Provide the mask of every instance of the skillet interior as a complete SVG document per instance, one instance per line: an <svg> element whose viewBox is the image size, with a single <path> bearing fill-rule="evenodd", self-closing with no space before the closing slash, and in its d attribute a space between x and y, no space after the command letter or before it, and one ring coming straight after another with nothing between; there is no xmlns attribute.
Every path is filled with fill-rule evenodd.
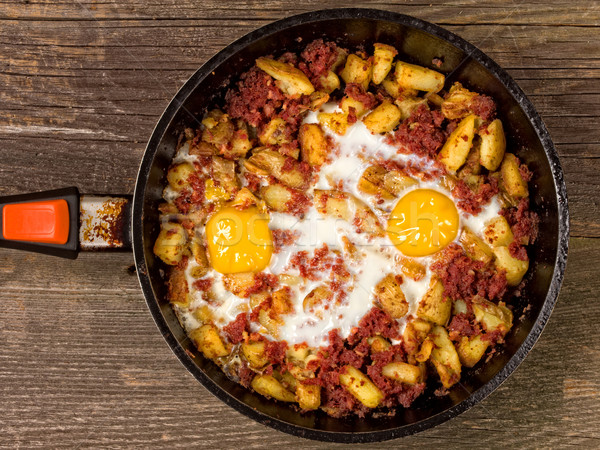
<svg viewBox="0 0 600 450"><path fill-rule="evenodd" d="M492 61L478 50L458 37L435 26L407 16L377 10L343 9L308 13L271 24L240 39L215 56L193 75L175 97L160 120L148 145L138 177L134 201L133 243L140 281L150 309L164 337L186 368L208 389L224 401L255 420L283 431L310 438L329 441L362 442L383 440L413 433L449 419L486 397L517 367L536 341L555 303L564 270L568 232L568 218L565 187L557 157L546 129L530 103L514 82ZM443 58L441 71L448 75L448 86L455 81L496 98L499 116L505 125L508 147L527 163L534 173L532 181L532 202L541 219L539 239L530 251L531 263L526 294L516 302L515 315L516 323L507 338L504 348L482 367L464 372L460 384L452 388L448 396L436 397L431 388L408 409L399 409L394 417L335 419L318 412L301 415L287 406L252 393L226 378L219 368L200 354L186 337L166 300L162 264L153 256L152 247L158 232L157 208L165 181L165 172L174 154L178 134L184 124L191 125L210 106L221 101L227 85L252 65L256 57L301 49L312 40L323 37L351 49L364 45L368 51L375 41L395 45L401 59L432 68L431 62L434 57Z"/></svg>

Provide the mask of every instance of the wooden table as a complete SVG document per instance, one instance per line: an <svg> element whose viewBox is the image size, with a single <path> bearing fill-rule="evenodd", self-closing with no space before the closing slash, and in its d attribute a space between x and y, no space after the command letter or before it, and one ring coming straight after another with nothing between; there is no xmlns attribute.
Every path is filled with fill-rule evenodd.
<svg viewBox="0 0 600 450"><path fill-rule="evenodd" d="M137 170L147 139L162 111L185 80L214 53L245 33L280 18L317 8L340 6L339 1L264 1L116 0L97 2L86 0L0 0L0 196L75 185L84 193L132 193ZM0 446L157 446L256 447L282 445L317 448L326 446L289 436L253 422L215 399L182 367L158 333L140 292L131 254L83 254L75 261L0 249ZM434 429L388 444L396 446L544 447L573 445L600 446L600 341L597 336L600 313L598 265L600 261L599 179L600 165L600 3L585 0L467 1L416 0L405 2L364 2L360 4L409 14L444 26L484 50L514 77L541 113L557 146L566 175L572 218L569 264L560 299L540 341L516 373L489 398L466 413Z"/></svg>

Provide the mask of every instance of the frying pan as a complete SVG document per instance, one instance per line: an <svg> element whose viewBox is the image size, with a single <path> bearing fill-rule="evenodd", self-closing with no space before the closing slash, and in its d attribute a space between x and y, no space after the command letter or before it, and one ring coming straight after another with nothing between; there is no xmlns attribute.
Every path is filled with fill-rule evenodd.
<svg viewBox="0 0 600 450"><path fill-rule="evenodd" d="M281 431L307 438L335 442L373 442L396 438L430 428L455 416L479 402L497 388L521 363L540 335L555 304L563 278L568 248L569 224L566 190L558 157L547 130L532 104L508 74L482 52L459 37L435 25L404 15L372 9L335 9L307 13L281 20L261 28L239 39L214 56L189 79L169 104L152 133L139 170L133 199L117 197L80 197L76 188L0 199L0 218L3 224L0 245L76 258L78 250L105 248L127 248L131 242L140 283L150 311L166 341L185 367L215 396L252 419ZM519 156L533 172L531 203L540 216L539 240L530 249L530 269L524 294L513 300L516 323L506 338L506 344L487 362L465 371L460 382L439 398L431 387L407 409L399 408L395 415L335 419L319 411L302 414L286 405L253 393L227 378L216 365L202 356L187 338L166 299L163 264L153 255L152 247L159 230L158 206L165 183L165 173L175 152L178 136L185 125L195 125L208 106L222 103L227 88L261 56L301 50L306 44L317 38L332 40L345 47L370 49L375 41L396 46L402 60L433 68L447 74L447 87L457 80L468 88L490 95L497 101L498 114L505 126L508 148ZM49 224L53 222L62 233L61 242L57 241ZM22 235L15 229L22 225L31 229ZM442 60L441 68L432 66L433 57ZM69 214L68 219L60 216L60 208ZM49 200L64 200L60 207Z"/></svg>

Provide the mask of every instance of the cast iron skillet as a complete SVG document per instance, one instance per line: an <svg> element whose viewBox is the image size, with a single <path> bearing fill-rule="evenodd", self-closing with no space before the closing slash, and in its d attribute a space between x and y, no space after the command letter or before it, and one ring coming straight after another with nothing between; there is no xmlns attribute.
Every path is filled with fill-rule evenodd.
<svg viewBox="0 0 600 450"><path fill-rule="evenodd" d="M183 365L211 392L226 403L254 420L279 430L306 438L340 442L372 442L396 438L430 428L461 413L486 397L514 371L534 345L547 321L555 303L565 270L569 231L566 190L557 154L546 129L532 105L512 79L486 55L457 36L432 24L411 17L384 11L365 9L338 9L307 13L270 24L238 40L213 57L188 80L171 102L156 126L143 157L135 188L131 226L131 237L139 279L149 308L160 331ZM207 107L222 102L226 88L260 56L299 50L316 38L326 38L350 49L364 48L371 52L373 42L387 43L397 47L403 60L430 67L433 57L442 59L441 71L447 75L447 88L455 81L497 99L498 112L507 133L508 148L517 154L533 171L531 201L541 218L539 239L530 251L531 262L526 293L515 301L515 325L506 338L506 345L487 362L463 373L461 382L452 388L447 396L437 398L431 386L409 409L399 408L395 416L335 419L320 412L301 414L290 407L255 394L228 379L219 368L200 354L187 338L166 299L163 265L153 254L152 248L159 230L158 206L165 181L165 174L176 149L177 138L184 125L195 125ZM23 202L27 214L35 214L36 202L43 200L42 209L64 200L62 230L68 230L60 243L28 243L20 234L12 240L4 227L0 231L0 246L31 250L74 258L80 249L126 247L128 243L127 199L100 197L80 197L76 188L48 192L0 198L0 221L23 220L7 204ZM105 220L107 211L114 211L106 232L94 235L97 211Z"/></svg>
<svg viewBox="0 0 600 450"><path fill-rule="evenodd" d="M236 41L213 57L191 77L172 100L158 123L148 144L137 179L133 211L133 247L141 285L150 310L162 334L182 363L208 390L226 403L254 420L284 432L311 439L340 442L371 442L391 439L421 431L448 420L481 401L502 383L523 360L538 338L555 304L565 269L569 231L566 190L557 154L542 120L516 83L495 63L479 50L459 37L435 25L404 15L372 9L338 9L312 12L281 20L256 30ZM447 87L456 80L497 100L499 116L505 125L508 145L533 171L531 200L541 219L539 239L531 250L531 261L526 294L516 301L515 314L516 324L507 337L505 346L490 361L464 373L459 385L452 388L447 396L437 398L431 388L408 409L399 408L395 416L335 419L320 412L301 414L286 405L250 392L227 378L216 365L202 356L189 341L166 300L161 264L151 251L158 232L157 208L165 181L165 171L175 151L178 131L203 113L207 107L222 101L226 88L260 56L300 50L315 38L331 40L351 49L363 46L370 51L374 42L388 43L398 48L400 59L436 69L431 63L434 57L443 59L440 70L448 75Z"/></svg>

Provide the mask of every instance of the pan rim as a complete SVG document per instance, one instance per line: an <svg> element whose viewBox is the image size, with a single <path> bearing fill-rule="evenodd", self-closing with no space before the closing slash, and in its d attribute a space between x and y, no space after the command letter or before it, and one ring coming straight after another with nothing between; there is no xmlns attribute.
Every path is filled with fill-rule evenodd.
<svg viewBox="0 0 600 450"><path fill-rule="evenodd" d="M383 10L366 8L338 8L313 11L288 17L271 23L255 30L238 39L213 56L190 77L173 98L163 113L153 131L145 150L138 174L134 194L132 221L132 243L139 281L149 309L156 324L170 348L189 372L210 392L222 401L253 420L292 435L327 442L356 443L376 442L393 439L413 434L438 425L458 415L484 399L501 385L514 371L529 353L540 336L556 303L565 272L569 237L569 217L566 187L558 155L543 121L529 100L513 79L496 63L476 47L453 33L429 22L406 15ZM499 372L485 384L455 406L421 421L389 429L363 432L338 432L312 429L290 423L258 411L234 397L218 385L197 366L172 334L162 313L152 287L146 264L142 231L143 225L143 206L148 177L155 154L166 130L186 100L212 71L231 56L256 40L296 25L334 19L362 19L387 21L418 29L441 39L458 48L485 68L501 83L520 106L535 130L550 166L558 204L558 240L552 280L539 314L531 330L519 348Z"/></svg>

